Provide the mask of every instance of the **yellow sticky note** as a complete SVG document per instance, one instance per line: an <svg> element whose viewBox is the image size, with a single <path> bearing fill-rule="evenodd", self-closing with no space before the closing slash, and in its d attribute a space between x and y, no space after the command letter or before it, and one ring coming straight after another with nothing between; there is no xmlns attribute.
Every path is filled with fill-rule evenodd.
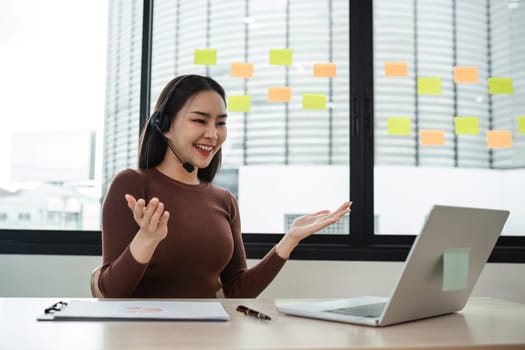
<svg viewBox="0 0 525 350"><path fill-rule="evenodd" d="M292 63L292 55L293 53L291 49L271 49L270 52L270 64L273 65L291 65Z"/></svg>
<svg viewBox="0 0 525 350"><path fill-rule="evenodd" d="M228 111L235 112L249 112L251 107L251 96L247 95L235 95L231 96L228 96Z"/></svg>
<svg viewBox="0 0 525 350"><path fill-rule="evenodd" d="M321 110L326 109L326 95L324 94L303 94L303 109L308 109Z"/></svg>
<svg viewBox="0 0 525 350"><path fill-rule="evenodd" d="M430 146L442 146L445 144L445 140L444 131L442 130L420 130L420 141L421 145Z"/></svg>
<svg viewBox="0 0 525 350"><path fill-rule="evenodd" d="M440 95L441 93L441 78L433 77L421 77L417 79L418 90L418 94L421 95Z"/></svg>
<svg viewBox="0 0 525 350"><path fill-rule="evenodd" d="M216 61L217 49L195 49L194 52L194 64L207 65L215 65Z"/></svg>
<svg viewBox="0 0 525 350"><path fill-rule="evenodd" d="M487 133L487 142L488 148L512 148L512 132L509 130L488 130Z"/></svg>
<svg viewBox="0 0 525 350"><path fill-rule="evenodd" d="M313 73L314 77L335 77L336 75L336 64L332 63L327 63L321 64L323 63L317 63L319 64L314 64L314 68Z"/></svg>
<svg viewBox="0 0 525 350"><path fill-rule="evenodd" d="M384 65L385 76L388 77L407 77L408 75L408 64L405 62L385 62Z"/></svg>
<svg viewBox="0 0 525 350"><path fill-rule="evenodd" d="M462 66L457 66L453 68L454 74L454 79L455 83L478 83L479 80L478 75L478 68L476 67Z"/></svg>
<svg viewBox="0 0 525 350"><path fill-rule="evenodd" d="M455 133L458 135L475 135L479 134L479 118L477 117L456 117L454 121L455 123Z"/></svg>
<svg viewBox="0 0 525 350"><path fill-rule="evenodd" d="M388 117L387 120L387 134L390 135L410 135L411 133L411 119L408 117Z"/></svg>
<svg viewBox="0 0 525 350"><path fill-rule="evenodd" d="M271 102L289 102L291 98L291 87L271 87L269 88L268 89L268 101Z"/></svg>
<svg viewBox="0 0 525 350"><path fill-rule="evenodd" d="M488 79L489 87L489 93L492 94L513 94L513 89L512 78L490 78Z"/></svg>
<svg viewBox="0 0 525 350"><path fill-rule="evenodd" d="M252 78L253 76L253 72L254 68L253 63L237 62L231 64L230 72L230 76L236 78Z"/></svg>
<svg viewBox="0 0 525 350"><path fill-rule="evenodd" d="M468 287L469 263L469 258L470 248L451 247L453 248L447 248L443 254L443 276L442 291L449 291L462 290Z"/></svg>
<svg viewBox="0 0 525 350"><path fill-rule="evenodd" d="M518 133L523 134L525 134L525 116L519 116L518 119Z"/></svg>

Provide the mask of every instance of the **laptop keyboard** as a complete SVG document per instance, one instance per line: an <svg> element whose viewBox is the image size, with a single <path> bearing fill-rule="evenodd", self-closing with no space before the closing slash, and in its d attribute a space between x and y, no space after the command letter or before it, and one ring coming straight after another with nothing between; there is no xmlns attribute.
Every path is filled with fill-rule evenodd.
<svg viewBox="0 0 525 350"><path fill-rule="evenodd" d="M328 312L345 315L363 317L372 318L376 318L380 317L383 310L386 305L386 301L381 303L369 304L335 309L329 310L325 310L325 312Z"/></svg>

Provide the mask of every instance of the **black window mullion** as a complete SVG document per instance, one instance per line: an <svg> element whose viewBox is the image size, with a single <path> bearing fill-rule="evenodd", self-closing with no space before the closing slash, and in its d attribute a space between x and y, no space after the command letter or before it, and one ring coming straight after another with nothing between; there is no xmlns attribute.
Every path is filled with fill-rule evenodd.
<svg viewBox="0 0 525 350"><path fill-rule="evenodd" d="M365 245L370 241L373 234L373 149L373 113L372 109L373 103L373 52L372 43L373 39L372 8L372 1L362 0L355 0L350 3L350 97L351 120L350 127L350 193L353 203L350 224L350 237L352 244Z"/></svg>
<svg viewBox="0 0 525 350"><path fill-rule="evenodd" d="M140 120L139 125L139 130L142 130L149 115L150 108L151 88L151 76L152 54L152 44L154 8L154 0L143 0L143 17L142 40L141 63L140 100L140 105L139 116Z"/></svg>

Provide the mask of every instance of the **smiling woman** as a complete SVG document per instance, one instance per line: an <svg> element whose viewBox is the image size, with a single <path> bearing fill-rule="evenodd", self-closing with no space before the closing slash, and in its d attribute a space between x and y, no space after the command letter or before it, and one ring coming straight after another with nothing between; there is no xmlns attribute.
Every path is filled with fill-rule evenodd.
<svg viewBox="0 0 525 350"><path fill-rule="evenodd" d="M204 181L212 182L220 165L222 157L222 151L221 147L227 136L227 131L225 123L226 113L225 93L221 86L209 78L192 75L184 75L170 81L161 93L155 111L143 132L141 144L147 143L139 154L139 158L148 160L149 152L149 144L157 149L165 149L164 153L168 152L167 146L186 171L179 175L190 181L191 174L195 166L199 169L198 178ZM178 169L171 164L171 158L161 152L157 154L152 149L154 158L150 164L139 162L139 166L146 168L157 166L166 173L173 172L169 168ZM204 157L195 158L195 151ZM199 137L207 143L198 142ZM173 114L177 111L178 118ZM193 85L189 81L194 81ZM182 101L187 101L182 105Z"/></svg>
<svg viewBox="0 0 525 350"><path fill-rule="evenodd" d="M162 91L151 116L145 125L141 138L139 157L144 163L139 164L139 169L129 169L119 172L111 184L104 202L102 218L103 260L98 286L105 297L214 297L221 288L227 297L255 297L268 286L300 241L314 233L338 221L349 212L350 202L345 202L334 212L324 210L297 218L282 238L255 267L248 268L240 224L240 215L237 201L231 192L212 183L221 161L221 147L226 138L226 101L223 88L212 78L193 74L178 77L170 81Z"/></svg>

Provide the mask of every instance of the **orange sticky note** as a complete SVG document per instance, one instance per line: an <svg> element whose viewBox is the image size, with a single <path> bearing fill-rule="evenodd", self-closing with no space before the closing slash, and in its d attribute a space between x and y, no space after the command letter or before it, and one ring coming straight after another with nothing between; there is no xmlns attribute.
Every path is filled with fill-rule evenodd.
<svg viewBox="0 0 525 350"><path fill-rule="evenodd" d="M230 72L230 76L236 78L252 78L253 76L253 72L254 68L252 63L238 62L236 62L231 64Z"/></svg>
<svg viewBox="0 0 525 350"><path fill-rule="evenodd" d="M289 102L291 98L291 87L271 87L269 88L268 89L268 101L271 102Z"/></svg>
<svg viewBox="0 0 525 350"><path fill-rule="evenodd" d="M336 64L332 63L327 63L321 64L323 63L317 63L319 64L314 64L314 69L313 73L314 77L335 77L336 75Z"/></svg>
<svg viewBox="0 0 525 350"><path fill-rule="evenodd" d="M512 132L509 130L488 130L487 133L487 142L488 148L512 148Z"/></svg>
<svg viewBox="0 0 525 350"><path fill-rule="evenodd" d="M408 64L405 62L385 62L384 64L385 76L388 77L407 77L408 75Z"/></svg>
<svg viewBox="0 0 525 350"><path fill-rule="evenodd" d="M421 145L430 146L441 146L445 144L444 130L420 130L420 141Z"/></svg>
<svg viewBox="0 0 525 350"><path fill-rule="evenodd" d="M457 66L453 68L454 72L454 79L455 83L476 83L479 81L478 74L478 67Z"/></svg>

